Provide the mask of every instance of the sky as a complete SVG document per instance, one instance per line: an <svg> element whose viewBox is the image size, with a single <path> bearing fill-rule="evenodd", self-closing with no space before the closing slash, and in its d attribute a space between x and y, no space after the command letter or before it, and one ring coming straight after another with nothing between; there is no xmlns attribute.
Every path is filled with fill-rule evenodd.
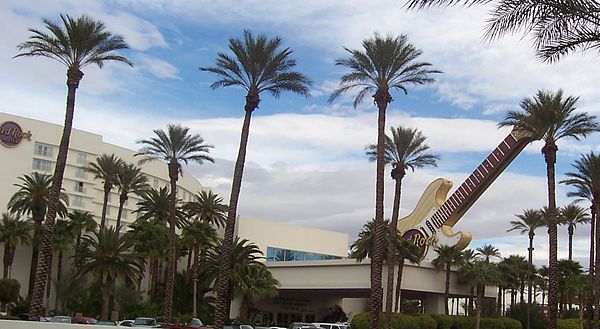
<svg viewBox="0 0 600 329"><path fill-rule="evenodd" d="M271 37L280 36L297 61L296 69L312 78L311 98L286 93L277 98L261 94L261 104L253 115L238 214L243 217L276 221L348 233L351 244L364 223L374 217L375 167L364 154L364 145L376 143L376 108L368 97L356 110L352 106L352 93L330 103L326 101L347 69L335 65L336 59L348 57L347 49L360 49L362 40L375 35L407 35L409 42L424 52L419 59L444 73L435 75L436 82L426 86L409 86L407 95L396 90L387 112L387 128L401 126L420 129L432 151L440 156L439 166L408 173L403 181L400 218L408 215L429 183L439 177L450 179L456 188L510 131L496 127L509 110L519 110L519 103L542 89L553 91L563 88L566 95L578 97L577 109L597 116L600 109L598 53L573 54L554 64L541 63L535 56L530 36L517 34L489 42L482 39L489 7L459 7L406 11L403 1L379 0L368 5L358 0L337 1L331 0L282 1L267 0L237 1L164 0L81 1L75 0L35 1L7 0L0 2L0 28L5 31L0 47L0 111L60 124L64 121L66 67L45 58L12 58L18 53L17 45L29 37L28 28L43 29L43 17L58 22L61 12L75 17L84 14L103 21L109 31L123 35L131 49L121 52L135 63L134 67L112 62L102 68L87 66L77 94L74 128L104 135L104 141L133 149L139 148L135 141L153 136L153 129L164 129L167 123L181 123L215 146L211 153L216 163L190 164L184 170L228 200L243 115L244 90L238 88L210 89L216 77L198 68L214 65L217 52L228 52L228 39L240 37L244 29ZM527 237L508 231L511 222L526 209L537 209L547 204L545 164L540 151L542 145L537 141L526 148L456 225L455 230L473 233L471 248L493 243L504 257L513 254L526 255ZM595 135L581 141L563 140L558 143L557 182L582 153L598 152L600 137ZM574 257L587 267L589 224L577 227L574 246ZM543 228L536 231L534 259L537 264L546 264L548 256L547 235ZM386 171L385 217L391 214L393 183ZM567 258L567 232L563 227L559 234L559 258ZM565 197L569 187L557 185L557 202L560 207L573 201Z"/></svg>

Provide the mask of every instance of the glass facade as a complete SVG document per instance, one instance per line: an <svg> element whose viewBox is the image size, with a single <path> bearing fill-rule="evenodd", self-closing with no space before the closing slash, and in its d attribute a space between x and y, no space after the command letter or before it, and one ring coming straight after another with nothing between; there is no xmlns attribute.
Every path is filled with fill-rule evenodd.
<svg viewBox="0 0 600 329"><path fill-rule="evenodd" d="M32 169L42 171L47 171L47 172L51 171L52 167L52 162L45 160L34 158L33 157L32 165Z"/></svg>
<svg viewBox="0 0 600 329"><path fill-rule="evenodd" d="M306 261L329 260L340 259L343 257L308 252L284 249L272 247L267 247L267 256L266 258L267 262L290 261Z"/></svg>

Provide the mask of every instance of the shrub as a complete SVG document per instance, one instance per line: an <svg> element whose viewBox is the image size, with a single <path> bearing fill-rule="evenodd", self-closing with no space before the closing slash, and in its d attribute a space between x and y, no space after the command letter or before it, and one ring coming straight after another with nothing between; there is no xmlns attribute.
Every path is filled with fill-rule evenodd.
<svg viewBox="0 0 600 329"><path fill-rule="evenodd" d="M543 329L548 328L548 323L544 316L540 306L536 303L530 305L530 329ZM521 322L522 327L525 327L527 322L527 303L519 303L513 308L508 310L507 316L513 319L517 320Z"/></svg>
<svg viewBox="0 0 600 329"><path fill-rule="evenodd" d="M351 328L356 329L368 329L369 327L369 322L370 316L368 312L362 312L364 313L359 313L353 316L351 322Z"/></svg>
<svg viewBox="0 0 600 329"><path fill-rule="evenodd" d="M579 319L559 319L558 322L558 329L578 329L580 328Z"/></svg>
<svg viewBox="0 0 600 329"><path fill-rule="evenodd" d="M428 314L422 314L418 316L419 326L420 329L437 329L437 322Z"/></svg>
<svg viewBox="0 0 600 329"><path fill-rule="evenodd" d="M8 278L3 278L5 279L0 279L0 303L4 304L17 302L19 297L20 284L17 280Z"/></svg>

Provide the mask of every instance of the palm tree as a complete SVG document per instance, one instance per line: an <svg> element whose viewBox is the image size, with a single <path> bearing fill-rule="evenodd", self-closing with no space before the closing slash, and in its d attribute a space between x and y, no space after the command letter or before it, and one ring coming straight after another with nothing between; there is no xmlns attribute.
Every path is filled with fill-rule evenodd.
<svg viewBox="0 0 600 329"><path fill-rule="evenodd" d="M437 258L435 258L432 262L436 269L440 270L444 269L446 274L445 285L444 297L445 301L445 314L449 315L448 305L449 295L451 268L453 266L459 266L463 261L463 256L461 251L453 246L443 245L439 245L435 250L438 254Z"/></svg>
<svg viewBox="0 0 600 329"><path fill-rule="evenodd" d="M577 191L571 193L581 197L591 198L593 202L592 207L592 212L600 208L600 157L592 152L589 154L583 155L572 165L576 171L564 174L569 177L561 182L575 187ZM590 268L590 273L594 271L594 286L596 291L600 291L600 274L598 276L600 263L600 230L598 230L596 224L595 241L595 262L594 266ZM596 293L594 296L593 329L599 329L600 309L598 306L600 303L600 294Z"/></svg>
<svg viewBox="0 0 600 329"><path fill-rule="evenodd" d="M351 244L350 249L350 253L349 257L358 261L356 262L362 262L366 257L372 258L372 254L373 252L375 223L374 219L372 219L364 224L362 230L359 232L357 240ZM384 240L386 244L389 237L389 226L388 221L384 221ZM383 251L386 253L387 249Z"/></svg>
<svg viewBox="0 0 600 329"><path fill-rule="evenodd" d="M379 313L381 309L382 292L381 288L383 253L384 212L383 208L384 190L385 150L385 127L386 109L393 99L389 90L399 89L406 94L408 86L429 84L435 81L430 74L441 72L430 68L431 64L416 61L423 52L409 43L405 35L394 37L390 36L384 37L376 35L361 42L365 51L345 49L350 53L350 57L337 60L335 64L349 68L351 72L341 76L339 87L330 96L329 101L333 101L337 97L351 90L358 89L359 91L354 100L353 104L356 109L366 95L371 94L378 108L378 128L376 154L375 240L373 257L371 263L371 295L370 299L371 329L377 329L379 324ZM389 329L391 325L391 314L387 312L385 328Z"/></svg>
<svg viewBox="0 0 600 329"><path fill-rule="evenodd" d="M387 317L391 317L393 298L394 270L396 263L395 254L395 242L397 238L397 227L400 205L402 181L408 169L413 171L417 168L422 168L426 166L437 166L438 155L432 154L428 152L429 146L425 144L426 138L421 132L416 129L406 128L400 126L396 128L391 127L391 136L385 135L385 151L384 158L386 163L392 165L391 177L395 181L394 202L393 202L390 233L390 239L388 242L388 271L387 286L389 287L386 292L386 322L388 322ZM377 157L377 145L370 144L365 148L370 161L376 161Z"/></svg>
<svg viewBox="0 0 600 329"><path fill-rule="evenodd" d="M67 67L67 96L65 121L54 172L48 205L47 226L51 227L56 219L67 156L75 106L76 91L83 76L82 68L94 64L101 68L106 62L113 61L125 63L132 66L131 62L125 57L117 54L116 51L129 48L122 36L113 34L106 30L104 23L84 15L76 18L60 14L64 27L45 18L43 21L49 33L35 29L29 29L31 35L28 40L18 45L20 53L14 57L44 57L56 60ZM43 295L49 262L51 256L52 236L51 230L45 230L42 245L42 256L39 261L35 278L30 313L37 316L41 315L43 304Z"/></svg>
<svg viewBox="0 0 600 329"><path fill-rule="evenodd" d="M297 62L291 57L292 51L288 48L283 48L282 39L278 37L270 39L265 35L261 34L255 37L250 30L244 30L242 39L236 38L229 38L229 48L233 56L223 53L218 53L215 66L211 67L201 67L199 70L216 74L219 78L210 87L214 89L233 86L242 88L246 91L245 114L242 129L239 149L235 165L227 221L225 230L224 245L221 269L217 283L217 305L215 317L215 326L220 329L228 316L225 312L227 300L227 285L229 278L230 266L229 262L233 240L238 201L240 193L252 112L259 107L261 92L268 92L276 98L283 92L292 92L306 97L310 96L309 87L312 82L307 76L293 70Z"/></svg>
<svg viewBox="0 0 600 329"><path fill-rule="evenodd" d="M556 61L570 53L600 48L600 36L597 32L600 25L600 4L594 0L563 1L559 0L498 0L491 13L485 33L487 39L492 40L507 34L512 34L522 30L527 34L532 34L538 58L550 62ZM447 4L448 5L461 4L468 5L489 3L492 0L407 0L408 8L422 8L427 6Z"/></svg>
<svg viewBox="0 0 600 329"><path fill-rule="evenodd" d="M535 234L535 229L544 225L544 221L542 217L542 213L538 210L529 209L515 216L520 220L514 220L510 221L511 227L507 232L518 230L522 234L527 234L529 239L528 256L528 263L529 269L527 273L528 289L528 297L527 320L529 323L530 319L530 308L532 297L532 282L531 275L533 263L533 242Z"/></svg>
<svg viewBox="0 0 600 329"><path fill-rule="evenodd" d="M2 221L0 225L0 242L4 243L3 270L3 279L10 278L11 276L11 271L17 245L23 245L28 246L31 239L30 232L31 226L28 222L19 220L19 218L9 213L2 213Z"/></svg>
<svg viewBox="0 0 600 329"><path fill-rule="evenodd" d="M109 304L110 294L113 289L117 279L130 280L135 282L142 273L143 265L143 258L138 254L132 251L135 243L128 235L120 235L116 228L110 227L83 237L84 247L81 253L82 265L77 273L78 277L92 272L102 284L102 304L101 319L108 320L109 312Z"/></svg>
<svg viewBox="0 0 600 329"><path fill-rule="evenodd" d="M569 310L571 309L572 299L570 280L574 277L583 273L582 266L578 262L566 259L562 259L558 261L559 278L560 306L559 310L564 313L568 304Z"/></svg>
<svg viewBox="0 0 600 329"><path fill-rule="evenodd" d="M219 195L214 193L211 191L202 191L194 196L193 200L188 202L183 205L182 210L190 217L194 217L201 221L207 222L220 228L225 226L226 216L228 206L223 203L223 199Z"/></svg>
<svg viewBox="0 0 600 329"><path fill-rule="evenodd" d="M182 174L182 163L195 162L201 165L204 161L215 162L208 154L213 145L204 144L204 140L199 134L190 134L190 129L180 125L168 124L166 132L158 129L154 131L156 137L146 140L141 140L137 142L143 146L135 156L143 156L140 164L148 161L159 160L167 163L170 182L170 192L168 220L170 230L168 248L168 260L167 279L163 309L163 314L166 319L171 319L173 291L177 260L176 251L176 243L177 239L176 228L177 220L176 216L177 204L177 182L180 174Z"/></svg>
<svg viewBox="0 0 600 329"><path fill-rule="evenodd" d="M33 221L34 231L32 242L32 253L29 278L28 291L28 296L31 296L33 289L37 270L39 251L42 235L42 224L48 211L48 207L52 182L51 176L34 172L17 178L21 182L13 185L19 188L12 196L8 202L7 209L18 216L23 215L27 215L31 217ZM67 214L67 210L68 198L66 194L60 193L60 201L57 206L57 212L61 217Z"/></svg>
<svg viewBox="0 0 600 329"><path fill-rule="evenodd" d="M237 207L242 185L242 179L250 129L250 121L254 110L258 108L261 93L267 91L277 99L282 92L292 92L306 97L310 96L309 87L312 82L307 76L293 70L297 62L291 57L292 51L288 48L282 48L283 39L276 37L269 39L266 35L261 34L255 37L249 30L244 30L243 39L235 38L229 38L229 48L234 56L223 53L218 53L215 66L199 68L201 71L213 73L219 77L210 87L214 89L233 86L243 88L246 92L246 103L244 107L245 114L240 141L240 146L233 174L233 179L225 229L225 236L221 267L217 284L217 307L215 317L215 326L220 329L225 323L225 318L230 314L225 314L227 299L227 285L230 267L229 260L233 243L233 234L237 213Z"/></svg>
<svg viewBox="0 0 600 329"><path fill-rule="evenodd" d="M541 90L532 98L525 98L521 103L522 112L518 111L509 111L504 120L499 123L499 127L510 126L532 133L536 136L543 136L544 144L542 151L544 155L546 164L549 220L548 224L549 244L549 300L548 311L550 322L550 329L556 329L557 323L558 284L557 269L557 213L555 195L555 171L556 155L558 150L557 141L569 137L577 140L599 130L600 126L596 121L596 117L583 113L575 113L578 98L570 96L563 99L562 89L555 93Z"/></svg>
<svg viewBox="0 0 600 329"><path fill-rule="evenodd" d="M78 269L80 263L79 254L80 251L82 234L94 231L97 226L97 224L92 213L85 211L75 210L68 214L69 225L72 231L75 236L74 255L74 261L76 269Z"/></svg>
<svg viewBox="0 0 600 329"><path fill-rule="evenodd" d="M460 265L461 267L470 266L476 259L478 254L475 250L467 248L467 249L462 250L462 260ZM465 314L471 316L474 309L475 287L471 285L470 292L468 302L468 307L466 307Z"/></svg>
<svg viewBox="0 0 600 329"><path fill-rule="evenodd" d="M572 260L572 246L574 231L578 223L579 224L584 224L590 222L590 217L584 208L578 205L574 204L570 204L562 207L559 211L559 223L567 226L568 232L568 260Z"/></svg>
<svg viewBox="0 0 600 329"><path fill-rule="evenodd" d="M397 237L394 252L397 254L395 258L398 263L398 274L396 282L395 301L395 311L400 313L401 299L401 285L402 281L404 264L406 260L414 264L419 264L421 259L421 251L420 247L416 246L413 242L402 237ZM385 301L391 303L393 301ZM394 231L392 228L390 231ZM391 287L388 282L389 287ZM391 313L391 308L389 312ZM390 238L391 240L391 233Z"/></svg>
<svg viewBox="0 0 600 329"><path fill-rule="evenodd" d="M476 290L476 297L475 301L476 317L475 328L479 329L481 320L481 311L482 311L485 288L488 285L493 285L500 281L499 280L500 274L496 265L484 260L476 260L470 265L463 268L462 275L470 285L475 286Z"/></svg>
<svg viewBox="0 0 600 329"><path fill-rule="evenodd" d="M261 264L258 260L264 257L258 246L246 239L240 239L237 236L234 240L230 261L231 269L229 279L227 286L227 300L225 314L230 314L230 303L234 293L241 290L241 286L248 272L248 268L256 264ZM220 240L215 246L208 251L207 256L207 268L206 273L208 277L215 279L219 277L222 267L222 255L224 248L224 241Z"/></svg>
<svg viewBox="0 0 600 329"><path fill-rule="evenodd" d="M124 164L123 160L113 154L109 155L103 153L101 156L97 157L95 162L90 162L85 168L85 170L93 174L95 179L103 180L103 200L100 229L104 229L106 225L106 218L109 196L112 189L118 182L118 173L120 169Z"/></svg>
<svg viewBox="0 0 600 329"><path fill-rule="evenodd" d="M74 232L68 221L64 220L57 220L53 228L53 251L58 253L57 261L56 290L57 294L56 295L55 307L58 308L60 304L59 303L59 292L61 288L60 286L62 279L62 275L63 259L64 251L68 249L71 245L75 237ZM47 297L46 295L47 300L49 297L51 282L48 282ZM51 271L48 272L51 274Z"/></svg>
<svg viewBox="0 0 600 329"><path fill-rule="evenodd" d="M116 226L118 231L121 226L121 218L125 202L129 199L128 194L133 193L140 195L149 187L147 183L147 177L142 173L140 168L132 164L122 164L117 171L117 177L116 184L119 190L119 205Z"/></svg>
<svg viewBox="0 0 600 329"><path fill-rule="evenodd" d="M242 302L240 306L240 317L243 319L249 319L249 310L251 301L274 297L278 295L278 289L279 281L273 277L271 273L263 263L251 263L245 270L245 275L237 288L234 292L237 294L242 296Z"/></svg>
<svg viewBox="0 0 600 329"><path fill-rule="evenodd" d="M483 258L484 261L489 262L491 258L500 258L501 256L500 252L499 252L498 248L497 248L490 244L485 244L475 249L477 250L476 251L476 256Z"/></svg>

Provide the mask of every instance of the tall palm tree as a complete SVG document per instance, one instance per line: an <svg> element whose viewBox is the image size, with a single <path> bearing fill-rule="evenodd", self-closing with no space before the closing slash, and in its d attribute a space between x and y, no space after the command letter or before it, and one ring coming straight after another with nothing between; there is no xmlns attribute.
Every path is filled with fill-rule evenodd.
<svg viewBox="0 0 600 329"><path fill-rule="evenodd" d="M568 260L572 260L572 246L574 231L578 224L584 224L590 222L590 217L584 208L578 205L574 204L570 204L562 207L559 211L559 223L567 226L568 232Z"/></svg>
<svg viewBox="0 0 600 329"><path fill-rule="evenodd" d="M147 183L147 178L141 171L141 169L133 164L122 164L117 171L117 177L116 184L119 190L119 206L117 216L116 228L121 228L121 220L124 204L129 199L128 195L132 193L140 195L149 187Z"/></svg>
<svg viewBox="0 0 600 329"><path fill-rule="evenodd" d="M215 66L209 67L201 67L199 70L216 74L219 78L211 85L213 89L232 86L243 88L246 92L244 109L245 113L241 134L239 149L235 165L226 226L221 270L217 283L217 307L215 317L215 326L220 329L225 323L225 319L229 315L224 313L227 301L227 283L229 279L230 266L229 261L231 253L238 202L241 186L252 113L259 105L261 92L268 92L276 98L283 92L292 92L306 97L310 96L309 89L312 82L307 76L293 70L297 63L292 57L292 51L288 48L283 48L283 40L279 37L269 38L263 34L256 36L249 30L244 30L242 38L229 38L229 48L233 56L223 53L218 53Z"/></svg>
<svg viewBox="0 0 600 329"><path fill-rule="evenodd" d="M97 226L97 224L92 213L85 211L75 210L68 214L69 225L71 230L75 237L74 253L74 260L75 268L78 269L80 262L79 254L81 246L81 242L82 234L91 232L95 230Z"/></svg>
<svg viewBox="0 0 600 329"><path fill-rule="evenodd" d="M600 126L597 122L595 116L575 112L578 98L570 96L563 99L563 90L558 90L555 94L549 91L539 90L533 98L524 98L520 104L523 111L509 111L504 120L499 123L500 127L509 126L532 133L536 136L543 136L544 144L542 150L546 164L549 220L548 224L549 246L549 302L548 309L550 329L556 329L557 323L558 284L557 269L557 212L555 196L555 165L558 148L557 141L569 137L577 140L599 130Z"/></svg>
<svg viewBox="0 0 600 329"><path fill-rule="evenodd" d="M402 181L408 169L413 171L417 168L422 168L426 166L437 166L437 160L439 160L439 156L428 152L429 146L425 144L426 138L419 130L400 126L396 128L391 127L391 136L385 135L385 151L384 158L386 163L392 165L391 176L395 183L394 199L390 226L390 238L388 242L388 257L387 261L388 267L387 287L391 287L386 290L386 322L391 321L391 317L394 291L394 269L396 264L395 242L397 238L397 227L400 205ZM377 145L371 144L366 147L366 151L370 161L376 161L377 157Z"/></svg>
<svg viewBox="0 0 600 329"><path fill-rule="evenodd" d="M123 160L113 154L109 155L107 154L103 154L96 158L95 162L90 162L85 168L85 170L93 174L95 179L103 180L103 200L101 217L100 228L101 230L105 228L106 224L106 218L109 196L112 189L118 182L118 173L120 169L124 164Z"/></svg>
<svg viewBox="0 0 600 329"><path fill-rule="evenodd" d="M462 250L462 260L460 265L461 267L470 266L477 258L478 254L475 250L467 248L467 249ZM468 306L465 311L466 315L471 316L474 309L474 301L476 292L475 291L475 287L471 285L470 292L468 302Z"/></svg>
<svg viewBox="0 0 600 329"><path fill-rule="evenodd" d="M10 278L11 276L11 271L17 246L22 245L28 246L31 240L30 231L31 227L30 223L21 220L17 217L8 213L3 213L0 225L0 242L4 243L3 268L3 279Z"/></svg>
<svg viewBox="0 0 600 329"><path fill-rule="evenodd" d="M567 179L561 182L573 186L583 195L591 196L593 201L592 210L600 209L600 156L592 152L589 154L584 154L572 165L576 171L566 173ZM595 241L595 263L593 267L594 277L594 285L595 291L600 291L600 266L600 232L596 224ZM593 329L597 329L600 327L599 323L600 317L600 294L596 293L594 296ZM590 272L593 272L591 267Z"/></svg>
<svg viewBox="0 0 600 329"><path fill-rule="evenodd" d="M490 244L485 244L481 246L476 248L476 256L477 256L483 259L484 261L489 262L493 258L501 258L501 255L498 248Z"/></svg>
<svg viewBox="0 0 600 329"><path fill-rule="evenodd" d="M395 260L396 259L398 263L398 274L396 282L395 300L395 312L400 312L401 300L401 285L402 281L404 264L406 260L414 264L419 264L421 259L421 251L420 247L416 246L413 242L402 237L397 237L394 251L396 254ZM388 281L388 287L392 287L391 286ZM393 301L387 301L385 302L393 303ZM391 228L390 231L394 231ZM391 309L389 312L391 313ZM391 240L391 233L390 238ZM386 307L387 310L387 304Z"/></svg>
<svg viewBox="0 0 600 329"><path fill-rule="evenodd" d="M186 202L181 209L190 217L194 217L203 222L207 222L220 228L225 226L228 206L223 203L223 199L219 195L214 193L211 191L202 191L194 196L192 201Z"/></svg>
<svg viewBox="0 0 600 329"><path fill-rule="evenodd" d="M10 211L14 213L18 216L23 215L30 216L33 221L34 231L32 242L32 253L29 278L28 291L28 296L31 296L33 290L37 269L40 244L42 239L42 225L48 212L51 186L52 182L51 176L34 172L17 178L21 182L13 185L19 188L11 197L6 208ZM67 214L67 210L68 198L66 194L60 193L59 198L60 202L57 205L56 211L61 217Z"/></svg>
<svg viewBox="0 0 600 329"><path fill-rule="evenodd" d="M84 247L81 254L82 264L77 274L79 277L88 273L93 273L102 284L102 300L101 319L108 320L109 312L109 304L110 294L113 289L117 279L128 280L135 282L142 273L143 263L143 258L138 254L132 251L135 243L128 235L120 235L116 228L110 227L83 237Z"/></svg>
<svg viewBox="0 0 600 329"><path fill-rule="evenodd" d="M340 78L339 87L330 95L329 102L347 92L356 89L360 90L352 103L356 109L367 94L372 96L378 108L376 172L375 237L374 251L371 263L371 272L370 323L371 329L377 329L379 325L379 313L381 309L382 292L381 286L383 258L384 206L385 128L386 109L393 99L389 91L396 89L401 90L406 94L409 86L433 83L432 74L441 72L430 68L432 64L416 61L423 52L409 43L406 35L382 37L376 33L373 37L365 40L361 43L365 51L345 49L350 53L350 57L336 60L336 64L352 70ZM391 325L391 317L386 316L385 328L389 329Z"/></svg>
<svg viewBox="0 0 600 329"><path fill-rule="evenodd" d="M451 272L451 268L454 266L459 266L463 261L463 256L461 250L453 246L443 245L439 245L435 250L438 255L431 263L439 270L445 270L445 285L444 298L445 314L449 315L448 303L449 297L449 292Z"/></svg>
<svg viewBox="0 0 600 329"><path fill-rule="evenodd" d="M600 3L594 0L563 1L559 0L498 0L490 12L485 34L488 39L492 40L504 35L522 31L526 34L532 34L538 58L550 62L556 61L566 55L577 51L596 50L600 47L600 36L597 31L600 27ZM492 0L407 0L408 8L422 8L427 6L444 4L451 5L458 4L471 5L488 3Z"/></svg>
<svg viewBox="0 0 600 329"><path fill-rule="evenodd" d="M476 314L475 329L480 329L481 313L483 305L484 295L486 286L496 284L499 280L500 274L496 265L485 260L477 260L470 265L464 268L463 276L470 285L475 286L476 294L475 304Z"/></svg>
<svg viewBox="0 0 600 329"><path fill-rule="evenodd" d="M129 48L122 36L107 31L103 22L84 15L76 18L60 14L62 25L53 22L46 18L42 20L48 32L35 29L29 29L32 35L24 42L17 46L21 52L14 57L44 57L56 60L67 67L67 95L65 120L52 182L49 200L47 220L48 228L53 225L56 218L69 145L75 106L76 91L83 76L82 69L89 65L94 64L101 68L106 62L113 61L125 63L131 66L133 65L126 57L119 55L116 51ZM43 304L43 295L49 262L51 256L52 236L51 230L45 230L42 245L42 253L37 270L31 302L30 313L37 316L41 315Z"/></svg>
<svg viewBox="0 0 600 329"><path fill-rule="evenodd" d="M528 209L521 214L515 215L519 220L513 220L509 222L513 226L506 231L508 232L516 230L520 232L520 234L527 234L529 239L528 256L528 263L529 269L527 273L528 289L528 298L527 321L530 322L530 307L532 299L532 278L531 280L533 261L533 249L534 251L533 243L535 234L535 230L539 227L544 225L544 221L542 217L542 213L538 210Z"/></svg>
<svg viewBox="0 0 600 329"><path fill-rule="evenodd" d="M159 160L167 163L170 182L170 192L168 220L170 230L168 248L168 260L167 279L163 309L163 314L166 319L171 319L173 291L177 260L176 251L176 245L177 237L176 230L177 220L176 216L177 206L177 182L182 171L182 163L195 162L201 164L205 161L214 162L214 159L207 154L213 146L204 143L204 139L198 134L191 134L189 128L180 125L168 124L167 131L156 129L154 132L156 136L150 139L137 141L143 146L135 156L143 156L141 163L154 160Z"/></svg>

